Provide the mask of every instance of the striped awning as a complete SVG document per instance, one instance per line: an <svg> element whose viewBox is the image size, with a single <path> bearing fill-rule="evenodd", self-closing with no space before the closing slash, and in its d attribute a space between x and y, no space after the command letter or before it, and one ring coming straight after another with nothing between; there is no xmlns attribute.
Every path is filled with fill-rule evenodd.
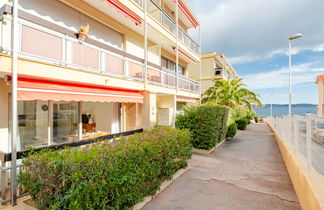
<svg viewBox="0 0 324 210"><path fill-rule="evenodd" d="M143 103L143 95L138 91L117 89L106 87L93 86L80 84L74 84L54 81L50 81L33 79L19 78L18 81L18 100L41 100L48 101L46 100L59 101L77 101L100 102L108 102L131 103Z"/></svg>

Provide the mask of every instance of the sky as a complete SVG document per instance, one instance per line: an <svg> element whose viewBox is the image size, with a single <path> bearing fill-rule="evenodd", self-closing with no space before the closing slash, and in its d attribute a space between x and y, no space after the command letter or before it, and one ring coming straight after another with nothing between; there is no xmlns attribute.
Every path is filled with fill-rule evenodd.
<svg viewBox="0 0 324 210"><path fill-rule="evenodd" d="M293 84L292 91L292 103L308 103L317 104L318 95L315 80L317 75L324 74L324 0L186 0L190 7L201 22L202 30L202 52L211 52L224 53L229 59L231 63L250 90L260 93L263 104L270 103L271 94L273 103L282 104L288 103L288 36L298 33L302 33L304 37L292 41L293 50L292 62L293 66L292 79Z"/></svg>

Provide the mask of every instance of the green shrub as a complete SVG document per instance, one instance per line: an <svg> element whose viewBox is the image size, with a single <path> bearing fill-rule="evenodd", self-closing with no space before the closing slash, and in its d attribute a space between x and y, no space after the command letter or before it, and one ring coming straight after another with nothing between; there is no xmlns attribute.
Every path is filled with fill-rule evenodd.
<svg viewBox="0 0 324 210"><path fill-rule="evenodd" d="M258 116L254 116L254 120L257 124L259 121L259 117Z"/></svg>
<svg viewBox="0 0 324 210"><path fill-rule="evenodd" d="M229 110L225 107L211 104L205 104L207 105L197 106L199 105L189 106L185 107L183 114L177 116L176 123L176 127L182 129L188 129L191 133L191 140L193 147L201 149L206 149L208 150L214 147L218 142L222 141L225 137L227 129L228 114Z"/></svg>
<svg viewBox="0 0 324 210"><path fill-rule="evenodd" d="M234 137L236 135L237 129L237 125L235 121L231 121L229 125L227 130L226 137Z"/></svg>
<svg viewBox="0 0 324 210"><path fill-rule="evenodd" d="M235 121L240 119L248 117L247 116L247 111L249 111L245 108L241 106L237 106L239 107L236 107L232 109L231 110L231 119Z"/></svg>
<svg viewBox="0 0 324 210"><path fill-rule="evenodd" d="M183 131L166 127L159 127L140 134L136 134L128 138L122 138L111 143L107 142L89 145L81 148L69 148L59 151L53 151L45 150L39 153L32 153L23 161L25 166L24 170L19 176L19 181L23 187L31 196L40 209L127 209L139 202L146 196L152 195L157 191L164 180L171 178L176 171L187 166L187 162L191 155L190 133L184 129Z"/></svg>
<svg viewBox="0 0 324 210"><path fill-rule="evenodd" d="M243 118L235 121L237 125L237 129L241 130L245 130L247 127L248 123L248 119L247 118Z"/></svg>

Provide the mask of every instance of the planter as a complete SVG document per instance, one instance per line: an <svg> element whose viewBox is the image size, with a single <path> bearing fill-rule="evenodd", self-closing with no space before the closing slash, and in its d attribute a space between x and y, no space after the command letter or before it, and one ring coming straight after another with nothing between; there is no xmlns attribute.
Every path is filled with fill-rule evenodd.
<svg viewBox="0 0 324 210"><path fill-rule="evenodd" d="M226 139L224 139L224 140L217 144L216 146L209 150L201 149L194 148L193 147L192 152L199 154L209 154L218 148L224 143Z"/></svg>
<svg viewBox="0 0 324 210"><path fill-rule="evenodd" d="M180 169L174 174L171 180L167 180L162 183L159 190L157 191L155 195L151 196L148 196L143 199L143 201L137 204L130 209L134 210L138 210L142 209L145 205L151 201L164 190L170 185L178 178L188 171L190 168L190 166L185 167L187 168Z"/></svg>
<svg viewBox="0 0 324 210"><path fill-rule="evenodd" d="M86 41L86 40L88 36L87 34L83 32L80 32L76 34L76 35L79 40Z"/></svg>

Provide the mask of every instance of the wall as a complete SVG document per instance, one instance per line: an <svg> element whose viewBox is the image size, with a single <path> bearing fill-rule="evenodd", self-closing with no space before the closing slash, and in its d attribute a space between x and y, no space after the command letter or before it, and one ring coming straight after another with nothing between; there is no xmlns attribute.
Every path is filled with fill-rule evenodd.
<svg viewBox="0 0 324 210"><path fill-rule="evenodd" d="M142 105L142 122L143 128L147 130L152 128L156 125L157 113L157 104L156 102L157 98L155 93L150 93L152 92L145 91L143 94L144 98L144 102Z"/></svg>
<svg viewBox="0 0 324 210"><path fill-rule="evenodd" d="M157 117L157 121L159 125L163 125L174 126L176 114L176 96L174 95L161 95L157 96L157 112L158 110Z"/></svg>
<svg viewBox="0 0 324 210"><path fill-rule="evenodd" d="M119 33L108 27L71 8L60 2L52 0L42 0L40 5L39 0L23 0L19 1L21 6L25 11L38 17L44 19L48 21L77 32L79 31L81 25L85 26L87 23L90 25L89 36L90 37L96 40L101 41L111 46L121 49L123 48L123 36Z"/></svg>
<svg viewBox="0 0 324 210"><path fill-rule="evenodd" d="M85 114L90 113L91 115L92 120L96 123L96 127L98 131L107 131L112 133L116 133L120 132L119 127L119 118L118 103L112 103L92 102L83 102L82 109L82 113Z"/></svg>
<svg viewBox="0 0 324 210"><path fill-rule="evenodd" d="M294 155L283 142L273 127L268 123L268 124L274 135L283 158L295 190L302 209L309 210L319 210L324 209L324 202L323 195L318 193L321 192L316 185L314 185L316 178L314 178L312 173L308 173L300 167L304 163Z"/></svg>
<svg viewBox="0 0 324 210"><path fill-rule="evenodd" d="M324 113L323 112L324 96L324 83L320 82L318 84L318 115L323 116Z"/></svg>
<svg viewBox="0 0 324 210"><path fill-rule="evenodd" d="M9 99L10 86L7 86L2 78L1 80L0 78L0 111L0 151L5 152L9 152L9 143L8 126L9 122L8 121L9 113L9 109L8 105Z"/></svg>

